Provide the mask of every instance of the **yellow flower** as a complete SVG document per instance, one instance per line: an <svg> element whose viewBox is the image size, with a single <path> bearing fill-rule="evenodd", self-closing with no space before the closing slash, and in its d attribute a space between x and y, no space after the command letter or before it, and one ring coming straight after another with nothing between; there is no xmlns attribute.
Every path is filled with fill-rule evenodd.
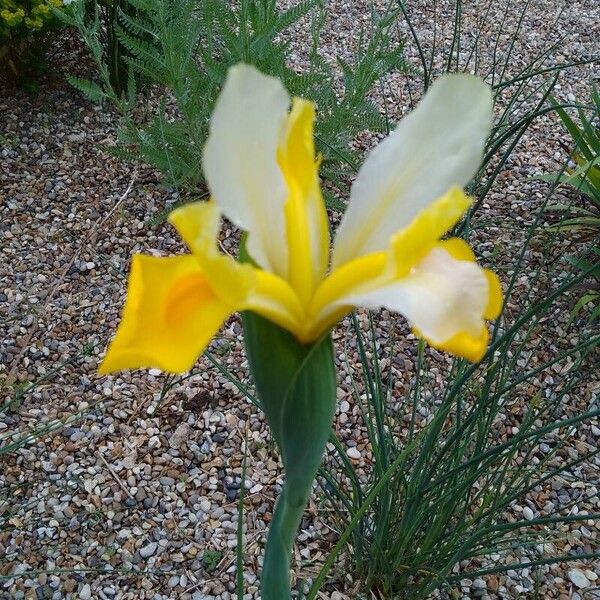
<svg viewBox="0 0 600 600"><path fill-rule="evenodd" d="M134 255L123 319L100 369L103 374L124 368L157 367L174 373L189 370L225 320L235 311L254 311L290 331L303 343L317 340L357 305L373 309L384 307L403 314L418 334L435 346L477 362L485 352L489 334L484 320L497 318L503 301L497 276L477 265L470 247L459 238L441 239L459 220L471 202L461 189L478 170L491 121L491 91L476 76L450 75L438 79L417 108L369 156L356 177L346 212L336 234L330 262L328 221L320 189L313 137L315 111L313 103L295 97L292 102L279 81L243 64L231 69L212 116L209 137L204 150L204 171L212 199L208 202L191 203L172 212L169 219L192 253L168 258ZM247 250L255 264L243 264L218 251L218 232L223 215L247 233Z"/></svg>
<svg viewBox="0 0 600 600"><path fill-rule="evenodd" d="M0 11L0 17L6 22L7 26L12 27L18 25L22 21L25 14L24 10L19 8L14 11L7 9Z"/></svg>

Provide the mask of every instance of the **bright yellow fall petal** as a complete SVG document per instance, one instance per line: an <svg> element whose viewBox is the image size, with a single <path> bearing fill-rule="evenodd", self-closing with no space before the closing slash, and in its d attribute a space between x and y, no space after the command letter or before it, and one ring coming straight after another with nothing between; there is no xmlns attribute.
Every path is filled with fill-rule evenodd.
<svg viewBox="0 0 600 600"><path fill-rule="evenodd" d="M226 319L237 307L222 301L214 292L194 256L188 255L163 258L137 254L133 258L126 301L120 325L99 369L100 374L104 374L124 369L146 367L156 367L168 372L179 373L189 370Z"/></svg>
<svg viewBox="0 0 600 600"><path fill-rule="evenodd" d="M479 335L471 335L465 332L458 333L444 342L440 343L435 343L424 336L414 327L413 332L419 337L421 337L430 345L438 349L466 359L474 363L478 362L482 359L486 352L489 340L489 334L487 328L483 326Z"/></svg>
<svg viewBox="0 0 600 600"><path fill-rule="evenodd" d="M503 295L500 281L497 275L493 272L485 268L484 273L487 279L489 292L487 305L484 313L484 317L489 320L497 319L501 312L503 304Z"/></svg>
<svg viewBox="0 0 600 600"><path fill-rule="evenodd" d="M326 272L329 252L329 233L327 216L320 189L318 171L319 162L315 156L313 132L315 117L314 103L295 97L288 120L286 131L279 149L279 162L288 190L288 195L285 206L286 226L286 236L288 248L288 273L287 278L303 303L307 303Z"/></svg>
<svg viewBox="0 0 600 600"><path fill-rule="evenodd" d="M388 251L368 254L344 264L333 272L316 291L309 313L315 319L309 336L317 336L330 327L355 305L374 309L384 307L402 313L430 344L474 361L479 360L487 344L487 330L483 320L497 314L502 295L497 278L476 264L474 255L467 243L458 238L439 241L440 237L457 223L471 202L460 188L455 187L418 214L410 224L391 238Z"/></svg>

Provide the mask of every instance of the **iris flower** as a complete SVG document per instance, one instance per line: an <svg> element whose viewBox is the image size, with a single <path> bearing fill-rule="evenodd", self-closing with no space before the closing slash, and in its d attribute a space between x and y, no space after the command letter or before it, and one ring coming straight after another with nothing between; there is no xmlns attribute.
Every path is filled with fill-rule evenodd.
<svg viewBox="0 0 600 600"><path fill-rule="evenodd" d="M126 301L120 325L100 369L104 374L125 368L156 367L171 373L188 371L229 316L238 311L252 311L288 330L302 343L315 342L355 307L384 308L403 314L415 333L434 346L473 361L481 360L488 343L486 320L497 318L503 300L497 276L477 264L471 248L460 238L441 239L461 218L471 203L463 188L477 171L492 121L491 89L476 77L464 74L446 75L435 82L416 109L403 119L392 133L371 152L358 173L331 251L328 219L319 184L319 162L314 143L315 105L308 100L290 97L279 81L243 64L231 68L212 115L203 166L211 200L191 203L171 212L169 219L191 252L167 258L136 254L133 258ZM246 248L252 262L242 263L219 251L218 236L223 215L246 233Z"/></svg>

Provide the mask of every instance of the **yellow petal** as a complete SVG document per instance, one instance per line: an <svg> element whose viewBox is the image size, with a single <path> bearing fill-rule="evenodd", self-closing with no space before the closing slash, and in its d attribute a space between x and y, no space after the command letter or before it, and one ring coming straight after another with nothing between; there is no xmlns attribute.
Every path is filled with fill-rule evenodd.
<svg viewBox="0 0 600 600"><path fill-rule="evenodd" d="M488 302L484 313L484 317L489 320L497 319L501 312L503 303L503 294L499 278L495 273L489 270L485 269L484 272L488 282Z"/></svg>
<svg viewBox="0 0 600 600"><path fill-rule="evenodd" d="M304 320L304 311L297 295L288 282L273 273L256 268L249 264L241 264L228 255L219 253L217 246L217 238L220 218L218 208L213 201L190 203L171 212L169 220L195 255L206 277L215 293L224 303L235 305L238 310L251 310L295 333L299 331Z"/></svg>
<svg viewBox="0 0 600 600"><path fill-rule="evenodd" d="M479 335L471 335L465 332L460 332L456 334L449 339L441 343L436 343L422 335L415 327L412 331L418 336L423 338L429 344L441 350L466 359L472 362L478 362L482 359L486 352L489 340L489 334L486 327L482 327L481 331Z"/></svg>
<svg viewBox="0 0 600 600"><path fill-rule="evenodd" d="M336 290L343 293L322 309L311 333L317 336L335 323L334 319L340 318L354 306L359 306L376 309L384 307L404 315L421 337L425 338L431 345L477 362L484 355L488 337L484 319L496 316L501 300L501 292L496 279L471 260L472 254L465 242L453 239L437 243L431 251L405 274L396 277L384 264L389 258L383 253L375 253L349 263L334 272ZM351 269L354 265L358 266L370 258L379 257L379 270ZM328 290L325 283L317 294ZM404 267L397 272L403 273ZM352 280L353 272L356 278Z"/></svg>
<svg viewBox="0 0 600 600"><path fill-rule="evenodd" d="M129 368L156 367L168 372L179 373L189 370L225 320L237 308L221 301L215 294L194 256L188 255L162 258L137 254L133 258L126 301L120 325L98 371L103 374Z"/></svg>
<svg viewBox="0 0 600 600"><path fill-rule="evenodd" d="M418 214L409 225L392 236L387 252L376 252L361 256L334 269L317 290L309 308L309 313L314 321L308 335L317 337L335 323L335 319L346 313L352 305L343 299L352 296L360 296L391 284L410 273L411 269L429 253L438 242L439 238L458 222L470 204L470 199L459 187L453 187L443 196L439 198ZM447 242L450 250L459 242Z"/></svg>
<svg viewBox="0 0 600 600"><path fill-rule="evenodd" d="M443 196L439 198L418 214L409 225L395 234L392 238L392 261L395 277L400 277L408 273L412 267L428 254L441 237L458 222L471 203L471 199L458 187L453 187Z"/></svg>
<svg viewBox="0 0 600 600"><path fill-rule="evenodd" d="M295 97L283 140L279 150L279 162L288 190L288 195L285 206L286 226L286 235L288 247L288 279L303 303L307 303L318 284L324 276L327 267L329 248L329 233L327 216L320 189L318 173L318 161L315 156L313 133L315 114L314 103Z"/></svg>

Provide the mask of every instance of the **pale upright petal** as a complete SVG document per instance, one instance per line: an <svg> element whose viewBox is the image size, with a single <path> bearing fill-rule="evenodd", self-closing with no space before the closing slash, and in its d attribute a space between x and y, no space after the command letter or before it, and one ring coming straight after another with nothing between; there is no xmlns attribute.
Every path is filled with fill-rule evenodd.
<svg viewBox="0 0 600 600"><path fill-rule="evenodd" d="M287 273L287 249L286 245L284 207L287 196L286 184L277 160L277 150L286 121L290 98L280 81L261 73L251 66L240 64L229 70L225 85L218 99L212 116L209 135L204 151L203 162L204 172L212 196L224 215L238 226L248 232L247 248L251 256L260 266L281 276Z"/></svg>
<svg viewBox="0 0 600 600"><path fill-rule="evenodd" d="M389 137L377 146L364 163L353 186L348 207L336 236L333 258L334 268L363 254L386 248L392 235L409 224L418 213L444 194L453 186L464 187L477 171L481 161L485 142L490 130L492 111L491 88L477 77L464 74L445 75L436 81L415 110L402 120Z"/></svg>

